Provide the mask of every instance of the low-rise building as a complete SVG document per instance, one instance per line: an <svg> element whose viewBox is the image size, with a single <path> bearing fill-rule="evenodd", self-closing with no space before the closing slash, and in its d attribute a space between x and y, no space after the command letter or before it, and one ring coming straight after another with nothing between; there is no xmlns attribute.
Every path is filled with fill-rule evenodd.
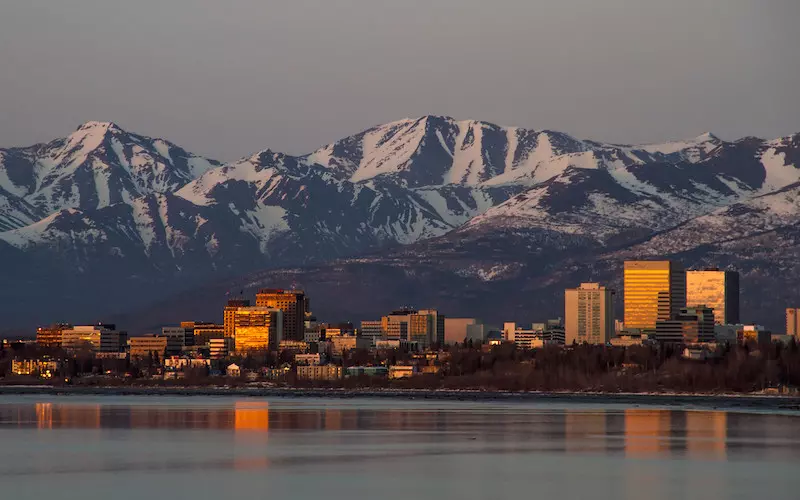
<svg viewBox="0 0 800 500"><path fill-rule="evenodd" d="M304 353L308 351L309 345L305 341L291 340L282 340L279 344L279 351L289 351L297 353Z"/></svg>
<svg viewBox="0 0 800 500"><path fill-rule="evenodd" d="M742 325L737 331L737 340L739 343L756 342L760 344L763 343L770 343L772 339L772 335L770 331L766 330L765 327L758 325Z"/></svg>
<svg viewBox="0 0 800 500"><path fill-rule="evenodd" d="M345 376L350 377L366 376L369 377L384 377L388 376L388 368L384 366L353 366L345 368Z"/></svg>
<svg viewBox="0 0 800 500"><path fill-rule="evenodd" d="M526 329L519 327L513 322L504 323L503 335L505 340L514 343L519 349L534 349L541 348L547 345L564 345L565 341L564 330L560 326L558 320L551 320L545 323L533 323L530 329Z"/></svg>
<svg viewBox="0 0 800 500"><path fill-rule="evenodd" d="M152 335L146 335L134 337L131 337L129 341L130 345L130 357L133 358L139 357L143 358L149 355L156 355L163 357L167 349L168 341L166 337L150 334Z"/></svg>
<svg viewBox="0 0 800 500"><path fill-rule="evenodd" d="M318 353L299 353L294 355L294 360L295 364L300 365L320 365L322 362L322 355Z"/></svg>
<svg viewBox="0 0 800 500"><path fill-rule="evenodd" d="M642 345L649 343L649 336L641 333L620 333L619 335L609 340L611 345L617 347L624 347Z"/></svg>
<svg viewBox="0 0 800 500"><path fill-rule="evenodd" d="M227 366L226 370L226 374L228 377L237 378L241 376L242 372L241 373L241 368L236 364L231 364Z"/></svg>
<svg viewBox="0 0 800 500"><path fill-rule="evenodd" d="M165 358L163 363L166 370L181 370L197 368L210 368L211 364L210 359L198 358L178 357L174 356Z"/></svg>
<svg viewBox="0 0 800 500"><path fill-rule="evenodd" d="M227 358L232 350L234 339L230 337L226 337L221 339L211 339L209 342L209 357L216 360Z"/></svg>
<svg viewBox="0 0 800 500"><path fill-rule="evenodd" d="M48 359L12 359L12 373L15 375L37 375L43 378L50 378L56 374L60 368L60 362Z"/></svg>
<svg viewBox="0 0 800 500"><path fill-rule="evenodd" d="M394 365L389 367L389 379L398 379L409 378L417 374L417 370L416 366L410 365Z"/></svg>
<svg viewBox="0 0 800 500"><path fill-rule="evenodd" d="M301 380L323 380L328 381L341 379L343 375L343 367L329 364L327 365L296 366L296 370L297 378Z"/></svg>
<svg viewBox="0 0 800 500"><path fill-rule="evenodd" d="M344 335L331 338L332 350L333 355L341 355L346 351L358 349L369 349L372 343L371 339L361 338L354 335Z"/></svg>

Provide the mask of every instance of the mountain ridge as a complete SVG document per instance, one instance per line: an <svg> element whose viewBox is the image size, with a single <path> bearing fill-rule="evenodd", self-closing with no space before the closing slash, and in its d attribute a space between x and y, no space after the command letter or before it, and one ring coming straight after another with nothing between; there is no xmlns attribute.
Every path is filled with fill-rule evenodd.
<svg viewBox="0 0 800 500"><path fill-rule="evenodd" d="M8 262L25 262L47 270L79 291L113 280L139 294L156 285L160 290L153 298L268 268L358 264L359 255L379 255L414 275L416 264L451 269L461 282L490 283L527 273L532 261L543 269L582 256L636 247L643 241L727 209L754 212L746 237L771 220L793 219L797 206L774 193L794 194L792 186L800 181L800 133L772 140L745 138L728 143L709 133L684 141L642 145L604 144L549 130L537 131L434 115L382 124L296 157L267 149L225 164L197 156L165 140L128 133L111 122L87 122L66 138L25 148L0 149L0 250ZM14 278L18 290L35 290L47 273L34 279ZM508 243L525 252L512 258ZM762 198L776 209L749 203ZM139 297L132 297L130 307L142 305ZM74 310L86 311L90 305L78 303ZM20 311L20 321L35 317ZM53 313L35 321L55 320ZM718 219L733 225L741 219Z"/></svg>

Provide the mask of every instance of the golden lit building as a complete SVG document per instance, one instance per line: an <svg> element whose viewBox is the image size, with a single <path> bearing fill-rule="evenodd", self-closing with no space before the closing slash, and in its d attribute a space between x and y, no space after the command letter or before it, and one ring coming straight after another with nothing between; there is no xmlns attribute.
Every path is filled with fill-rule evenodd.
<svg viewBox="0 0 800 500"><path fill-rule="evenodd" d="M44 378L50 378L60 369L60 364L58 361L46 359L23 359L25 360L12 359L12 373L15 375L37 375Z"/></svg>
<svg viewBox="0 0 800 500"><path fill-rule="evenodd" d="M723 271L715 269L707 270L691 270L686 272L686 307L697 307L704 306L713 309L715 324L739 324L739 273L732 271Z"/></svg>
<svg viewBox="0 0 800 500"><path fill-rule="evenodd" d="M262 289L256 296L256 306L282 310L282 338L289 340L294 340L303 341L305 337L305 327L306 311L309 304L304 292L299 290L267 289Z"/></svg>
<svg viewBox="0 0 800 500"><path fill-rule="evenodd" d="M115 330L115 325L101 325L79 326L75 326L71 328L67 328L62 331L62 347L65 349L82 349L86 348L94 350L100 350L101 346L101 340L104 333L108 333Z"/></svg>
<svg viewBox="0 0 800 500"><path fill-rule="evenodd" d="M626 261L624 265L624 325L626 329L654 330L658 320L666 321L670 319L685 306L686 298L686 275L682 267L678 263L670 261Z"/></svg>
<svg viewBox="0 0 800 500"><path fill-rule="evenodd" d="M607 344L614 335L614 291L597 283L582 283L580 287L575 289L566 289L565 294L565 341L568 346L574 343Z"/></svg>
<svg viewBox="0 0 800 500"><path fill-rule="evenodd" d="M225 338L233 338L235 327L234 323L236 310L241 307L248 307L251 305L249 300L241 299L228 300L224 309L224 313L223 317L224 321L223 330Z"/></svg>
<svg viewBox="0 0 800 500"><path fill-rule="evenodd" d="M800 338L800 308L786 308L786 335L793 336Z"/></svg>
<svg viewBox="0 0 800 500"><path fill-rule="evenodd" d="M36 341L39 346L44 347L62 347L63 330L71 328L71 325L65 324L54 324L46 327L41 327L37 329Z"/></svg>
<svg viewBox="0 0 800 500"><path fill-rule="evenodd" d="M236 310L234 320L234 347L237 352L253 350L265 350L277 347L282 338L283 314L280 309L255 306L257 307L241 307Z"/></svg>

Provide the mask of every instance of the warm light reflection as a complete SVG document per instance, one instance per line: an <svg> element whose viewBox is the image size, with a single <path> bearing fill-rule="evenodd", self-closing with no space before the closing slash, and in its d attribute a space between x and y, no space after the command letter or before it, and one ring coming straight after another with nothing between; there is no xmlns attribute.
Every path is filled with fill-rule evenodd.
<svg viewBox="0 0 800 500"><path fill-rule="evenodd" d="M37 403L35 407L37 427L41 429L53 429L53 407L52 403Z"/></svg>
<svg viewBox="0 0 800 500"><path fill-rule="evenodd" d="M723 412L686 412L686 452L688 456L699 458L711 458L724 459L726 455L727 421L727 414Z"/></svg>
<svg viewBox="0 0 800 500"><path fill-rule="evenodd" d="M572 452L581 452L597 450L599 445L605 445L607 438L607 415L603 412L587 412L567 410L565 416L565 451L569 453Z"/></svg>
<svg viewBox="0 0 800 500"><path fill-rule="evenodd" d="M669 452L670 412L665 410L650 410L628 409L625 413L625 452L626 456L640 457L657 455Z"/></svg>
<svg viewBox="0 0 800 500"><path fill-rule="evenodd" d="M237 432L242 431L251 431L268 432L270 427L269 422L269 403L265 402L254 402L238 401L235 403L234 416L234 428Z"/></svg>

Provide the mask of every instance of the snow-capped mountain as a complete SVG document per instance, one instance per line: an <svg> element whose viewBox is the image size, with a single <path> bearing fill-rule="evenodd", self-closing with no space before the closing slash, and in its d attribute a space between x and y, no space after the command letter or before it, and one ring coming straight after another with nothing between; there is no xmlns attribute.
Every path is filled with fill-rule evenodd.
<svg viewBox="0 0 800 500"><path fill-rule="evenodd" d="M629 249L681 227L717 218L722 226L730 222L718 215L763 203L770 209L754 215L747 231L754 231L786 203L779 193L789 193L800 180L800 135L770 141L752 138L727 143L709 133L681 142L638 146L609 144L577 139L563 133L503 127L483 122L430 116L378 126L299 157L266 150L226 165L195 156L168 142L125 132L112 123L88 122L67 138L32 147L0 150L0 252L6 262L41 263L78 287L97 287L98 280L135 281L144 290L153 290L149 300L220 277L280 266L312 265L348 256L316 271L322 276L362 269L365 282L360 285L378 294L385 281L369 268L403 274L397 283L432 278L443 284L455 278L462 293L472 287L528 287L521 280L546 274L571 258L589 258Z"/></svg>
<svg viewBox="0 0 800 500"><path fill-rule="evenodd" d="M37 220L61 209L74 208L85 210L99 209L118 203L128 203L135 198L152 193L166 193L174 191L211 168L219 166L218 162L194 155L165 140L151 138L126 132L113 123L101 122L86 122L66 138L25 148L0 149L0 197L7 193L31 206L35 213L22 215L38 216ZM19 227L30 220L0 211L0 224L9 227Z"/></svg>

